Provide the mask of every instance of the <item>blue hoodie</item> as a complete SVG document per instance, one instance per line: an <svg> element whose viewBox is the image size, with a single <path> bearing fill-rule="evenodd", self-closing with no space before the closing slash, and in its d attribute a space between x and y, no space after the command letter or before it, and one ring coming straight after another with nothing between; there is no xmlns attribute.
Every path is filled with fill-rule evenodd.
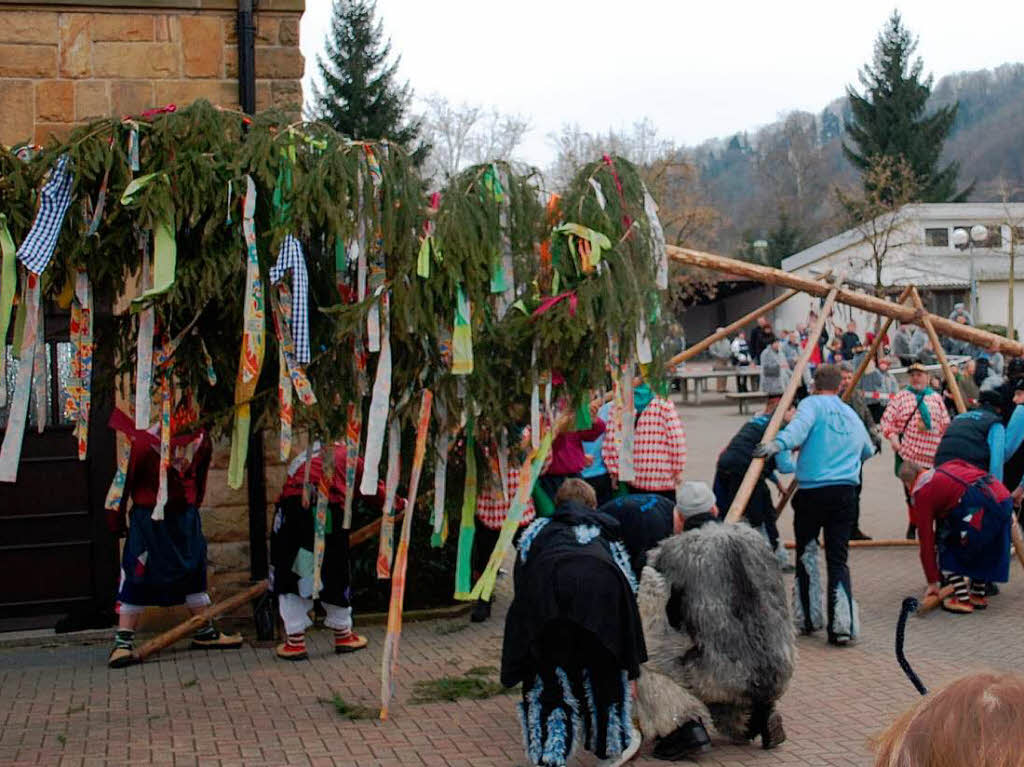
<svg viewBox="0 0 1024 767"><path fill-rule="evenodd" d="M788 426L779 433L775 441L785 450L800 448L796 469L796 478L801 488L808 489L834 485L858 485L862 462L874 454L874 447L867 431L855 411L835 395L815 395L806 398L801 402L793 419Z"/></svg>

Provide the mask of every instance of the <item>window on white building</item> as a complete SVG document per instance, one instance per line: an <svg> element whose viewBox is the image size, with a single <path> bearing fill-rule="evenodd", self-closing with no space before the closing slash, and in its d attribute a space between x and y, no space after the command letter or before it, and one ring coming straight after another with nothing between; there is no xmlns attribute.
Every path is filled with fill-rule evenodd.
<svg viewBox="0 0 1024 767"><path fill-rule="evenodd" d="M925 228L925 244L928 246L935 246L948 247L949 243L949 232L948 228Z"/></svg>

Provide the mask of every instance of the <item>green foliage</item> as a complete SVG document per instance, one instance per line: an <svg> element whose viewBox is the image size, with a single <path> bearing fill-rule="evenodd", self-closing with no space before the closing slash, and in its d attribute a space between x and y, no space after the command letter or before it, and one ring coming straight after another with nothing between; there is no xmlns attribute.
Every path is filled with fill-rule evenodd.
<svg viewBox="0 0 1024 767"><path fill-rule="evenodd" d="M913 169L921 189L921 200L925 202L963 201L971 190L956 191L959 164L954 162L940 169L943 146L956 118L957 105L943 106L927 116L925 112L933 81L931 75L922 80L923 60L913 58L918 42L903 25L899 13L894 11L876 42L873 61L860 72L860 79L865 90L863 96L851 88L847 89L852 116L844 126L853 146L843 145L844 153L854 166L864 173L876 157L904 157Z"/></svg>
<svg viewBox="0 0 1024 767"><path fill-rule="evenodd" d="M378 713L377 709L359 704L353 704L349 703L338 693L334 693L330 699L319 699L321 703L328 703L333 706L338 715L351 721L377 718Z"/></svg>
<svg viewBox="0 0 1024 767"><path fill-rule="evenodd" d="M479 700L514 692L516 688L506 688L501 684L485 677L494 670L492 669L481 674L481 667L459 676L449 676L428 680L419 680L413 683L413 696L410 702L417 704L436 702L452 702L462 699Z"/></svg>
<svg viewBox="0 0 1024 767"><path fill-rule="evenodd" d="M335 0L331 26L326 43L326 58L318 55L318 67L325 87L315 90L314 111L316 118L330 125L341 134L360 140L386 138L409 147L417 140L421 130L419 121L408 121L406 117L411 96L409 85L396 83L398 60L390 62L391 42L383 40L383 23L375 20L376 3L365 0ZM421 144L413 153L414 162L420 166L430 148Z"/></svg>

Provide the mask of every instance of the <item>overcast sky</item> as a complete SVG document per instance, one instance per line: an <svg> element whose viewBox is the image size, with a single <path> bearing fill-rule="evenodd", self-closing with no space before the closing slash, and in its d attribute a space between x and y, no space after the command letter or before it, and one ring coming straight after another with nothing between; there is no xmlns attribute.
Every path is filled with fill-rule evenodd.
<svg viewBox="0 0 1024 767"><path fill-rule="evenodd" d="M377 0L377 11L395 53L401 55L400 76L410 82L418 97L438 93L453 101L475 103L529 116L532 128L520 153L530 162L544 167L553 159L548 134L573 121L592 133L625 128L646 116L654 120L660 135L690 145L773 121L781 114L796 109L818 111L856 82L858 68L871 58L873 42L894 6L891 1L861 0L843 4L819 0L700 0L608 2L601 0L521 0L500 3L490 0ZM940 0L904 0L898 4L906 25L921 38L918 52L936 78L953 72L986 68L1023 59L1024 3L1007 0L975 0L969 3ZM306 94L331 16L332 0L307 0L302 26L302 48L306 58Z"/></svg>

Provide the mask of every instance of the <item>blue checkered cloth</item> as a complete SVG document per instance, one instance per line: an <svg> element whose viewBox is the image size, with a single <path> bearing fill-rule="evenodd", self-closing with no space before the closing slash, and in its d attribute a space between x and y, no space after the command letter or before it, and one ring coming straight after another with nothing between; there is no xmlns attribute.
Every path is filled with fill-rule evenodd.
<svg viewBox="0 0 1024 767"><path fill-rule="evenodd" d="M64 153L58 160L39 192L39 207L32 226L17 252L17 257L28 270L38 275L42 274L52 259L66 214L71 202L74 177L69 167L70 157Z"/></svg>
<svg viewBox="0 0 1024 767"><path fill-rule="evenodd" d="M294 235L286 235L281 244L276 263L268 272L273 285L279 283L288 271L292 271L292 305L291 320L296 359L301 364L308 364L310 360L310 348L308 314L308 275L301 243Z"/></svg>

